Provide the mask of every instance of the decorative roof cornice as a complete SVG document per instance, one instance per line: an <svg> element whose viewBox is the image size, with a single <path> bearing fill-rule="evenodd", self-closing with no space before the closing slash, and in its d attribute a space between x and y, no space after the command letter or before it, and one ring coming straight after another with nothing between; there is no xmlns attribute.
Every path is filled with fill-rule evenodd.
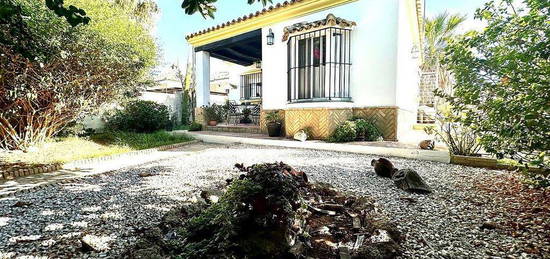
<svg viewBox="0 0 550 259"><path fill-rule="evenodd" d="M286 41L291 34L318 28L323 27L333 27L338 26L343 28L356 26L355 22L339 18L330 13L325 19L323 19L311 22L304 22L298 23L285 27L284 30L283 41Z"/></svg>

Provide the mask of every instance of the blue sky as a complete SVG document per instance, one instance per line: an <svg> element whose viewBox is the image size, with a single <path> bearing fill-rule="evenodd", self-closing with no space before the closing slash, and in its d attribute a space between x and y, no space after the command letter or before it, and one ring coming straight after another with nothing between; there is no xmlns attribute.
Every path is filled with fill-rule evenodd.
<svg viewBox="0 0 550 259"><path fill-rule="evenodd" d="M215 19L204 19L199 14L191 15L186 15L181 7L182 0L156 0L160 8L160 16L157 21L155 34L162 52L161 57L162 65L168 65L178 63L183 66L186 62L189 49L185 39L185 35L211 26L216 25L249 13L254 12L264 7L259 3L248 5L245 0L219 0L216 4L218 10ZM465 29L479 28L479 23L473 20L473 14L475 10L488 0L426 0L426 13L428 17L446 10L451 13L458 13L467 14L469 19L465 25ZM274 3L283 1L273 0Z"/></svg>

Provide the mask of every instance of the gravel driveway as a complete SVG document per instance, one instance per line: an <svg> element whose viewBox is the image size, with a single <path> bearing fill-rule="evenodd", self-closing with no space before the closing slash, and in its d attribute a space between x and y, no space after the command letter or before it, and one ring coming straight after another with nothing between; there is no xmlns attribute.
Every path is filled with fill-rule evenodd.
<svg viewBox="0 0 550 259"><path fill-rule="evenodd" d="M214 185L236 174L233 165L238 162L247 165L260 162L282 161L306 172L311 180L331 183L339 189L374 197L380 208L398 227L406 236L404 257L411 258L455 258L459 257L480 258L493 256L528 257L526 247L533 244L545 247L544 239L514 238L500 229L481 229L482 223L498 223L499 219L488 217L494 209L489 196L477 192L470 184L479 176L490 176L499 177L507 172L477 169L439 163L395 158L390 158L398 168L411 168L417 170L434 190L433 194L425 196L405 193L395 187L390 180L377 177L369 163L376 156L332 152L238 145L231 146L194 144L196 152L120 170L112 174L84 178L76 182L58 185L0 200L0 257L13 258L21 256L30 256L56 258L63 257L115 257L129 244L135 241L132 233L141 228L156 224L167 210L189 199L201 188ZM80 252L81 238L105 249L100 252ZM138 177L143 172L154 173L152 177Z"/></svg>

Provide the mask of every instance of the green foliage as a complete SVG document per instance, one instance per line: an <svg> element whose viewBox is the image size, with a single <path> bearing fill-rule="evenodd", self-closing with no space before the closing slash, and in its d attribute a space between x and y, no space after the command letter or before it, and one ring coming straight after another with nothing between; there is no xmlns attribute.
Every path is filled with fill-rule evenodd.
<svg viewBox="0 0 550 259"><path fill-rule="evenodd" d="M146 80L145 76L154 63L155 50L152 38L146 28L132 13L123 10L118 1L111 3L99 0L83 1L70 1L91 9L88 15L92 20L88 26L71 26L46 7L42 1L28 0L6 0L0 6L1 14L0 21L0 109L0 148L17 149L24 149L37 144L56 134L69 123L96 111L104 104L135 95ZM113 14L107 18L104 14Z"/></svg>
<svg viewBox="0 0 550 259"><path fill-rule="evenodd" d="M202 129L202 124L196 122L192 122L189 126L189 131L201 131Z"/></svg>
<svg viewBox="0 0 550 259"><path fill-rule="evenodd" d="M223 121L224 116L224 107L220 105L214 104L210 105L212 106L205 106L203 107L204 111L204 115L206 120L209 121L215 121L219 122Z"/></svg>
<svg viewBox="0 0 550 259"><path fill-rule="evenodd" d="M282 170L289 170L285 164L259 164L247 168L247 173L238 178L233 180L226 193L221 196L219 201L185 223L185 228L179 231L185 241L180 257L186 258L285 258L280 255L288 250L286 238L287 231L293 224L294 210L298 208L298 184L289 176L283 175Z"/></svg>
<svg viewBox="0 0 550 259"><path fill-rule="evenodd" d="M483 8L477 11L476 18L486 21L488 25L482 32L472 32L458 40L451 42L446 51L445 63L453 72L456 82L453 96L440 93L460 115L457 121L472 129L479 136L479 140L484 149L501 157L508 156L523 163L550 168L550 106L548 100L550 100L550 47L549 43L550 27L548 20L550 13L550 5L547 0L526 0L522 3L528 8L522 9L512 5L512 1L505 1L498 3L491 1Z"/></svg>
<svg viewBox="0 0 550 259"><path fill-rule="evenodd" d="M356 119L354 122L355 124L358 137L362 137L364 140L369 141L375 141L379 140L382 136L382 135L376 126L373 121L362 119Z"/></svg>
<svg viewBox="0 0 550 259"><path fill-rule="evenodd" d="M469 127L459 122L459 115L448 107L445 109L441 109L435 117L438 128L431 126L424 128L424 131L429 135L434 135L439 140L443 142L448 148L450 153L454 155L471 156L477 155L481 148L479 141L479 139L474 131Z"/></svg>
<svg viewBox="0 0 550 259"><path fill-rule="evenodd" d="M355 123L352 121L345 121L345 122L339 125L328 139L329 142L349 142L355 140L357 135L357 131Z"/></svg>
<svg viewBox="0 0 550 259"><path fill-rule="evenodd" d="M64 17L71 26L76 26L80 24L87 24L90 22L90 18L86 16L86 12L84 10L71 5L67 8L62 5L64 4L63 0L46 0L46 5L49 9L54 11L54 13L60 17Z"/></svg>
<svg viewBox="0 0 550 259"><path fill-rule="evenodd" d="M181 6L185 11L186 14L191 15L198 12L205 18L207 17L214 18L214 14L217 10L214 4L218 0L184 0ZM268 3L272 3L272 0L247 0L248 4L252 4L256 2L261 2L264 6Z"/></svg>
<svg viewBox="0 0 550 259"><path fill-rule="evenodd" d="M90 139L96 142L107 145L126 146L136 150L147 149L162 146L185 142L192 140L193 138L189 136L179 134L175 136L164 131L159 131L151 133L138 133L134 132L112 131L107 131L107 132L91 135Z"/></svg>
<svg viewBox="0 0 550 259"><path fill-rule="evenodd" d="M265 119L267 123L282 123L282 119L278 110L274 111L272 111L267 113Z"/></svg>
<svg viewBox="0 0 550 259"><path fill-rule="evenodd" d="M182 124L184 125L188 125L190 121L191 116L191 112L190 97L189 92L188 90L184 90L182 93L182 102L181 106L182 112Z"/></svg>
<svg viewBox="0 0 550 259"><path fill-rule="evenodd" d="M466 16L455 14L451 14L444 12L431 18L426 18L424 22L424 49L425 53L423 67L426 69L434 70L440 63L444 55L444 49L447 45L448 41L454 37L456 31L462 23L466 20Z"/></svg>
<svg viewBox="0 0 550 259"><path fill-rule="evenodd" d="M136 100L125 104L123 110L117 110L113 115L106 118L107 125L108 129L125 131L146 132L152 132L164 129L170 125L170 119L168 109L165 105L160 104L150 101Z"/></svg>

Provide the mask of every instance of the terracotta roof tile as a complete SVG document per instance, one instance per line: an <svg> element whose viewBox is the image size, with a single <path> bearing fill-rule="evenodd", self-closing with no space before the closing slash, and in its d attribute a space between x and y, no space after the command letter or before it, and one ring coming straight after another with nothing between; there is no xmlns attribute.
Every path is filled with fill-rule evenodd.
<svg viewBox="0 0 550 259"><path fill-rule="evenodd" d="M264 14L265 13L284 7L300 2L305 0L291 0L289 1L285 1L283 4L279 3L274 6L271 6L264 8L260 11L239 17L237 20L234 19L230 21L220 24L222 25L213 26L209 28L198 31L199 32L192 33L186 36L187 41L188 40L192 38L209 32L215 30L220 29L233 24L245 21Z"/></svg>

